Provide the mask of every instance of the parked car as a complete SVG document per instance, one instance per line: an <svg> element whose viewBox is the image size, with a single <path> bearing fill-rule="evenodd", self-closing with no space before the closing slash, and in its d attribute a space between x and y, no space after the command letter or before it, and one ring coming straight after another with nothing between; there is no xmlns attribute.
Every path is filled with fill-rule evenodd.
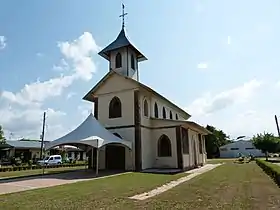
<svg viewBox="0 0 280 210"><path fill-rule="evenodd" d="M62 159L61 155L50 155L52 156L48 156L43 159L44 160L39 160L37 163L40 165L58 165L62 163Z"/></svg>

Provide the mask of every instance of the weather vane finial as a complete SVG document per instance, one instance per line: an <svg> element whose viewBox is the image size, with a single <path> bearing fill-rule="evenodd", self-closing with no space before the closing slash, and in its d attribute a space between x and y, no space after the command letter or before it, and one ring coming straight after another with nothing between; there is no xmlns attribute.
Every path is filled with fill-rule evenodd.
<svg viewBox="0 0 280 210"><path fill-rule="evenodd" d="M125 6L126 5L122 4L122 14L118 17L122 17L122 28L123 30L125 26L124 21L125 14L126 15L129 13L125 13L124 8L125 10Z"/></svg>

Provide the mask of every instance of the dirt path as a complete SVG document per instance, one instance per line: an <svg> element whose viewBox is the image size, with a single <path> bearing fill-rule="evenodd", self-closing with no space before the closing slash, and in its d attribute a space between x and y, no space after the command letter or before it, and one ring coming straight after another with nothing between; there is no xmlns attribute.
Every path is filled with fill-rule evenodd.
<svg viewBox="0 0 280 210"><path fill-rule="evenodd" d="M170 182L156 188L148 192L146 192L129 197L130 199L141 200L145 200L152 197L156 196L181 184L195 177L211 170L221 165L222 164L207 164L200 168L198 168L187 172L185 172L189 174L176 180L174 180Z"/></svg>

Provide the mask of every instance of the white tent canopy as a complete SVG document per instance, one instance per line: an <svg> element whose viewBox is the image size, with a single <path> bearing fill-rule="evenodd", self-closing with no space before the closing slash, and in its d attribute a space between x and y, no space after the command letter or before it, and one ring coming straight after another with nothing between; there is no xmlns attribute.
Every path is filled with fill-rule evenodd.
<svg viewBox="0 0 280 210"><path fill-rule="evenodd" d="M62 137L50 142L46 144L45 149L49 149L60 145L82 144L90 146L97 148L99 148L107 144L114 143L121 144L131 149L132 148L132 144L130 141L126 141L116 136L109 131L100 124L93 115L92 113L91 113L82 124L81 124L74 130Z"/></svg>

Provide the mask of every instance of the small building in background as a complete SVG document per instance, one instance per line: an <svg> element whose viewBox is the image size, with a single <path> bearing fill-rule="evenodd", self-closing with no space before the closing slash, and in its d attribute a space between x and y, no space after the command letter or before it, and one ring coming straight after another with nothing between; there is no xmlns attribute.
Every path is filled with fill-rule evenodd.
<svg viewBox="0 0 280 210"><path fill-rule="evenodd" d="M12 157L19 158L23 161L26 162L30 160L36 161L40 159L41 144L41 140L19 139L21 140L6 140L6 143L0 147L0 161L2 157L3 158L10 158ZM64 148L55 147L50 150L46 151L45 152L44 156L46 156L58 154L63 150L67 153L68 158L71 158L77 160L85 160L86 158L86 152L82 150L75 147L70 147L64 146ZM44 141L44 143L48 143L48 141Z"/></svg>
<svg viewBox="0 0 280 210"><path fill-rule="evenodd" d="M229 144L222 146L219 148L220 152L220 158L235 158L239 157L239 153L240 153L245 156L253 155L255 157L262 157L266 155L260 150L256 149L252 142L249 140L240 140Z"/></svg>

